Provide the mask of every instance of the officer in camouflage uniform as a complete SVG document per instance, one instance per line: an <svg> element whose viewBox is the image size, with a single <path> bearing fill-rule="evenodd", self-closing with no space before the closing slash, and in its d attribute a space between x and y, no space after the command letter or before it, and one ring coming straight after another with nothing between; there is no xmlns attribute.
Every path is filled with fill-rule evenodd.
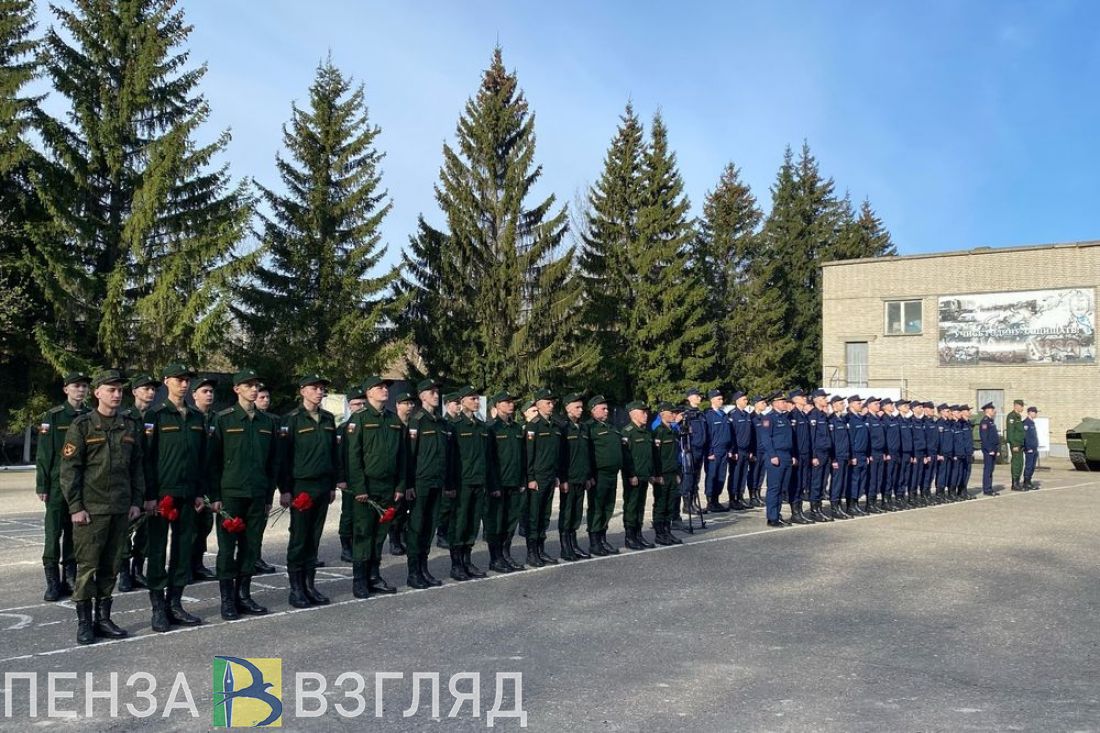
<svg viewBox="0 0 1100 733"><path fill-rule="evenodd" d="M341 499L341 511L338 528L338 532L341 548L340 558L342 562L352 563L352 521L354 501L354 496L347 490L347 445L346 436L347 428L350 422L350 417L364 408L366 404L366 398L360 385L353 385L348 387L346 397L349 414L349 419L340 424L337 429L337 442L339 450L339 467L337 487L340 491Z"/></svg>
<svg viewBox="0 0 1100 733"><path fill-rule="evenodd" d="M536 567L542 567L547 564L557 564L557 560L545 552L546 532L549 526L554 490L564 478L563 440L559 430L552 420L554 401L553 395L549 389L539 389L533 397L538 412L526 425L527 505L526 524L527 564Z"/></svg>
<svg viewBox="0 0 1100 733"><path fill-rule="evenodd" d="M585 492L593 486L592 449L588 422L582 421L584 406L583 395L573 392L562 399L566 418L558 420L558 428L562 434L565 446L565 472L559 488L559 511L558 526L562 560L573 561L589 558L590 554L570 542L570 535L575 536L581 524ZM594 540L590 531L590 553L600 555L607 555L598 541Z"/></svg>
<svg viewBox="0 0 1100 733"><path fill-rule="evenodd" d="M464 581L474 578L485 577L485 573L472 563L471 554L484 508L485 491L488 484L488 433L486 425L476 413L480 403L478 394L472 386L465 386L456 393L462 409L458 417L451 425L454 435L455 455L452 483L458 490L448 528L448 539L452 562L451 577L457 581Z"/></svg>
<svg viewBox="0 0 1100 733"><path fill-rule="evenodd" d="M626 406L631 422L621 430L624 447L624 464L622 468L622 477L624 488L624 501L623 518L626 548L637 550L652 548L656 546L646 539L642 530L648 485L656 486L660 479L656 470L656 454L653 434L649 427L648 408L642 401L631 401Z"/></svg>
<svg viewBox="0 0 1100 733"><path fill-rule="evenodd" d="M147 411L144 416L146 493L145 500L148 564L147 580L152 608L152 629L158 632L168 631L171 625L198 625L202 620L183 609L181 601L184 588L190 581L190 559L196 521L203 511L203 496L208 492L207 453L208 435L203 414L187 406L185 399L194 371L181 362L165 367L161 375L167 388L167 399ZM157 504L166 497L171 497L179 518L172 520L157 511Z"/></svg>
<svg viewBox="0 0 1100 733"><path fill-rule="evenodd" d="M428 561L434 530L435 515L445 486L449 487L450 435L447 423L439 413L440 396L438 383L430 378L418 383L417 388L421 406L410 415L408 425L408 479L404 497L408 510L407 535L407 561L408 571L407 584L415 590L442 585L429 571Z"/></svg>
<svg viewBox="0 0 1100 733"><path fill-rule="evenodd" d="M450 549L448 539L450 520L457 495L457 487L452 485L445 489L437 506L436 524L437 528L436 546L442 549ZM451 444L450 455L454 456L454 433L453 426L460 414L461 410L456 392L451 392L443 395L444 423L448 430L448 439Z"/></svg>
<svg viewBox="0 0 1100 733"><path fill-rule="evenodd" d="M1011 457L1011 463L1010 470L1012 491L1022 491L1021 478L1023 472L1025 455L1024 448L1025 431L1023 427L1024 400L1016 399L1013 404L1013 408L1005 417L1006 442L1008 443Z"/></svg>
<svg viewBox="0 0 1100 733"><path fill-rule="evenodd" d="M372 592L395 593L396 589L380 576L381 552L387 529L380 521L379 507L384 511L403 499L407 478L407 429L392 411L386 408L391 382L375 375L367 378L363 384L368 403L364 409L351 417L347 430L348 454L348 485L355 498L353 510L353 596L366 599Z"/></svg>
<svg viewBox="0 0 1100 733"><path fill-rule="evenodd" d="M197 582L217 579L217 575L204 565L204 558L207 548L208 539L213 529L215 515L210 509L204 508L196 518L191 559L191 582ZM215 415L213 408L216 381L213 377L198 378L192 382L192 399L196 409L202 416L209 436L213 431L213 423Z"/></svg>
<svg viewBox="0 0 1100 733"><path fill-rule="evenodd" d="M122 592L129 592L135 587L142 588L147 587L147 581L143 572L147 543L147 522L141 522L132 533L127 535L118 574L117 591ZM146 413L152 406L159 383L151 375L140 373L130 379L130 388L134 402L132 406L122 411L144 426Z"/></svg>
<svg viewBox="0 0 1100 733"><path fill-rule="evenodd" d="M117 370L99 372L91 382L98 402L96 409L75 418L66 433L60 472L61 489L71 515L77 571L76 585L72 597L76 606L78 621L77 641L81 644L93 643L96 637L120 638L128 635L111 620L112 595L129 523L141 516L145 493L142 425L132 418L119 413L126 381ZM93 596L95 601L94 616L92 606Z"/></svg>
<svg viewBox="0 0 1100 733"><path fill-rule="evenodd" d="M653 433L653 439L656 450L655 461L655 476L659 479L655 482L653 502L652 519L658 545L683 544L681 540L671 532L671 521L677 514L677 507L680 495L679 436L672 426L683 417L683 408L664 401L657 406L660 421Z"/></svg>
<svg viewBox="0 0 1100 733"><path fill-rule="evenodd" d="M70 513L60 486L60 469L65 436L74 418L88 411L85 402L91 378L82 372L71 372L65 375L63 388L67 400L43 414L39 420L36 462L36 494L45 507L44 529L45 537L42 559L47 587L42 600L52 602L72 594L76 578L76 562L73 552L73 528ZM64 567L64 578L58 568L59 561Z"/></svg>
<svg viewBox="0 0 1100 733"><path fill-rule="evenodd" d="M516 397L506 390L493 396L496 416L489 425L489 485L484 522L486 540L490 551L490 569L496 572L512 572L525 569L524 565L518 563L511 557L511 543L522 514L526 488L524 479L526 455L523 426L515 420Z"/></svg>
<svg viewBox="0 0 1100 733"><path fill-rule="evenodd" d="M588 506L587 525L589 534L590 548L594 539L605 554L618 554L619 550L607 541L608 526L613 513L616 501L618 475L624 463L624 453L623 434L609 422L609 406L605 396L597 395L590 399L588 405L592 420L589 425L592 454L592 464L594 475L593 485L588 489ZM576 544L575 532L571 538L572 544Z"/></svg>
<svg viewBox="0 0 1100 733"><path fill-rule="evenodd" d="M301 405L283 416L278 425L280 506L289 507L301 493L309 496L310 508L302 510L292 508L286 559L288 577L290 585L289 602L291 606L299 608L329 604L329 598L317 589L315 583L319 547L329 506L336 498L336 486L339 476L339 452L334 415L321 407L329 380L317 374L309 374L299 380Z"/></svg>
<svg viewBox="0 0 1100 733"><path fill-rule="evenodd" d="M267 614L267 609L252 600L250 590L262 535L274 496L278 472L277 425L272 417L256 408L255 402L262 381L254 370L246 368L234 374L233 382L238 401L232 407L219 411L214 418L209 450L211 499L214 511L245 521L244 532L228 532L221 516L216 518L218 543L217 569L221 598L221 617L233 621L242 613L253 615Z"/></svg>

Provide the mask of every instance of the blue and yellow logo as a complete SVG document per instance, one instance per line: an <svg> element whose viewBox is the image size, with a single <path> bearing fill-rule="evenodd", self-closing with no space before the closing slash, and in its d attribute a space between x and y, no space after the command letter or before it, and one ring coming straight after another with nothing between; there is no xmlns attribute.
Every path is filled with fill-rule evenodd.
<svg viewBox="0 0 1100 733"><path fill-rule="evenodd" d="M283 711L282 694L282 666L280 658L240 658L229 656L215 656L213 664L213 727L281 727Z"/></svg>

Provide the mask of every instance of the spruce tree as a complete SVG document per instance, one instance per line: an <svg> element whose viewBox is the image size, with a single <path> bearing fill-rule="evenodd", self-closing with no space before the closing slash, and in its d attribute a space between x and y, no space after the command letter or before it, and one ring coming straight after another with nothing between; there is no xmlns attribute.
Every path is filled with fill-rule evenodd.
<svg viewBox="0 0 1100 733"><path fill-rule="evenodd" d="M562 243L568 227L565 208L556 208L553 194L533 204L527 202L542 171L535 161L534 119L515 74L506 70L498 47L475 97L468 100L457 126L455 146L444 144L444 159L435 193L447 221L446 235L422 223L411 256L422 268L406 277L401 288L420 311L405 312L405 322L428 319L440 325L419 325L420 335L428 341L416 344L422 354L429 354L437 376L458 382L468 382L488 388L524 389L566 378L584 357L575 341L580 332L576 304L578 289L571 283L573 250Z"/></svg>
<svg viewBox="0 0 1100 733"><path fill-rule="evenodd" d="M40 325L35 336L46 357L59 371L75 364L155 368L174 358L200 359L218 350L226 336L232 282L250 267L254 257L237 257L236 248L247 229L250 201L243 185L232 186L226 166L215 167L214 160L225 152L230 136L225 132L206 145L193 139L209 115L208 105L197 89L206 67L188 67L188 52L181 49L191 30L174 0L74 0L72 9L50 6L66 34L51 27L44 40L44 68L67 109L62 119L39 115L38 127L49 162L34 183L51 222L35 231L35 271L55 314L51 321Z"/></svg>
<svg viewBox="0 0 1100 733"><path fill-rule="evenodd" d="M380 180L383 155L375 144L381 129L370 122L362 85L356 86L329 60L319 65L309 92L308 109L292 104L290 124L282 127L286 152L275 157L285 193L259 185L262 200L270 212L260 216L260 235L266 260L239 292L242 308L237 310L246 335L240 360L261 365L266 377L276 385L285 385L301 374L318 372L343 383L380 370L398 353L393 331L395 308L392 288L397 274L393 268L379 269L387 248L381 245L380 225L392 206Z"/></svg>
<svg viewBox="0 0 1100 733"><path fill-rule="evenodd" d="M850 198L846 195L840 204L843 222L836 246L826 259L833 260L855 259L871 257L892 256L898 254L891 237L881 220L874 211L868 199L863 200L857 217L852 210Z"/></svg>

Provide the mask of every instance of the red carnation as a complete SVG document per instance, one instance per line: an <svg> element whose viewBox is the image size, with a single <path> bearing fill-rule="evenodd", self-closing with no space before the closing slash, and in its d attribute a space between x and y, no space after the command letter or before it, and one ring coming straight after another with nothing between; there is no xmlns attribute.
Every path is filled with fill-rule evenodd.
<svg viewBox="0 0 1100 733"><path fill-rule="evenodd" d="M172 496L164 496L159 501L157 507L157 512L163 515L175 508L174 499Z"/></svg>
<svg viewBox="0 0 1100 733"><path fill-rule="evenodd" d="M396 507L391 506L385 509L385 511L381 514L380 519L380 523L387 523L391 521L395 518L397 512Z"/></svg>
<svg viewBox="0 0 1100 733"><path fill-rule="evenodd" d="M223 520L222 525L225 530L230 533L242 533L245 529L245 522L240 517L230 517Z"/></svg>
<svg viewBox="0 0 1100 733"><path fill-rule="evenodd" d="M178 509L173 508L168 511L161 514L168 522L174 522L178 520L180 516L180 513Z"/></svg>
<svg viewBox="0 0 1100 733"><path fill-rule="evenodd" d="M307 511L313 508L313 501L309 494L305 492L299 492L291 503L291 507L301 512Z"/></svg>

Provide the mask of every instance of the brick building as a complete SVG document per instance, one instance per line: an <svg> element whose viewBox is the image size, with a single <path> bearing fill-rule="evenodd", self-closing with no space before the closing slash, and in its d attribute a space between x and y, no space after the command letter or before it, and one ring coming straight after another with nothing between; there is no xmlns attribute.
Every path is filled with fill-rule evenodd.
<svg viewBox="0 0 1100 733"><path fill-rule="evenodd" d="M1100 240L1078 243L962 251L834 262L823 265L823 334L822 377L826 388L898 389L903 396L979 406L989 401L997 405L999 422L1017 397L1037 406L1050 421L1051 455L1065 455L1065 432L1087 415L1099 416L1100 373L1095 344L1095 301L1100 279Z"/></svg>

